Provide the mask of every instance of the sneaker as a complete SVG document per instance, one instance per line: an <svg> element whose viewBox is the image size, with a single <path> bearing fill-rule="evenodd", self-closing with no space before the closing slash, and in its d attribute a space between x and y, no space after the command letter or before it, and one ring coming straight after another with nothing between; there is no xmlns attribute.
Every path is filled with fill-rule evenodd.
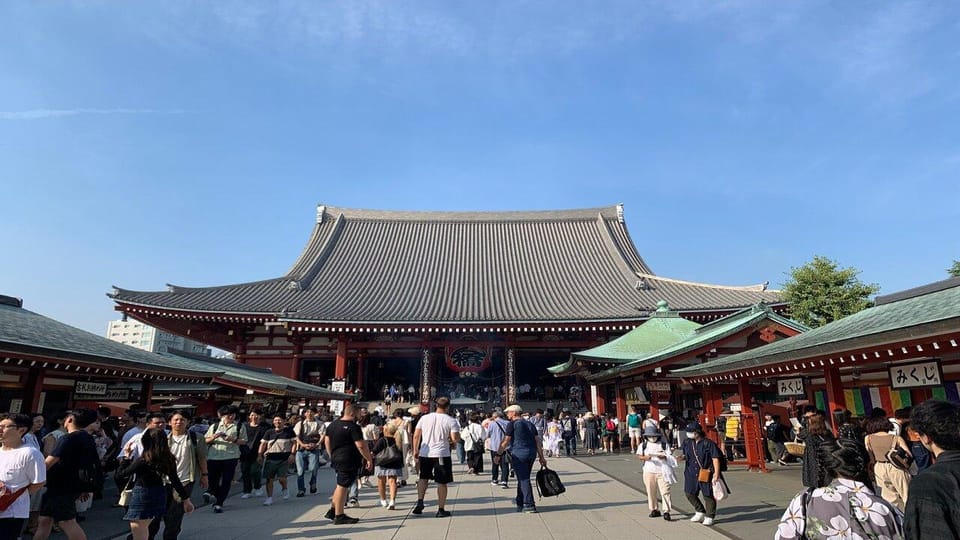
<svg viewBox="0 0 960 540"><path fill-rule="evenodd" d="M533 506L524 506L522 512L526 514L537 513L538 513L537 507Z"/></svg>
<svg viewBox="0 0 960 540"><path fill-rule="evenodd" d="M670 512L664 512L662 516L665 521L672 521L672 519L669 513Z"/></svg>
<svg viewBox="0 0 960 540"><path fill-rule="evenodd" d="M345 514L333 517L333 524L337 525L348 524L355 524L359 522L359 519L348 516Z"/></svg>
<svg viewBox="0 0 960 540"><path fill-rule="evenodd" d="M327 519L333 520L335 517L335 510L333 506L331 506L325 514L324 517Z"/></svg>
<svg viewBox="0 0 960 540"><path fill-rule="evenodd" d="M651 511L648 517L652 518L661 517L661 512L658 510L654 510L652 511Z"/></svg>
<svg viewBox="0 0 960 540"><path fill-rule="evenodd" d="M500 482L493 480L492 482L491 480L491 485L494 486L499 486L500 484Z"/></svg>
<svg viewBox="0 0 960 540"><path fill-rule="evenodd" d="M380 500L380 505L385 508L389 505L388 504L387 500L383 499Z"/></svg>
<svg viewBox="0 0 960 540"><path fill-rule="evenodd" d="M285 489L281 490L281 496L284 500L288 500L290 497L289 490Z"/></svg>
<svg viewBox="0 0 960 540"><path fill-rule="evenodd" d="M221 505L214 505L213 508L214 513L222 513L223 511L223 509Z"/></svg>
<svg viewBox="0 0 960 540"><path fill-rule="evenodd" d="M387 508L389 510L395 510L395 501L391 500L388 505Z"/></svg>
<svg viewBox="0 0 960 540"><path fill-rule="evenodd" d="M202 496L203 499L206 504L210 504L213 499L213 495L208 492L204 492L203 491Z"/></svg>
<svg viewBox="0 0 960 540"><path fill-rule="evenodd" d="M696 512L690 519L691 522L699 522L705 519L705 514L701 512Z"/></svg>
<svg viewBox="0 0 960 540"><path fill-rule="evenodd" d="M273 503L273 498L271 497L266 497L263 503L262 502L263 506L271 506Z"/></svg>
<svg viewBox="0 0 960 540"><path fill-rule="evenodd" d="M706 517L705 517L702 522L703 525L708 526L712 526L714 523L714 518Z"/></svg>
<svg viewBox="0 0 960 540"><path fill-rule="evenodd" d="M303 490L299 490L296 495L296 497L301 498L305 496L305 491Z"/></svg>
<svg viewBox="0 0 960 540"><path fill-rule="evenodd" d="M310 486L309 491L312 494L316 494L317 492L317 488L314 484L314 486Z"/></svg>
<svg viewBox="0 0 960 540"><path fill-rule="evenodd" d="M507 482L502 482L500 485L502 489L509 489L509 486Z"/></svg>
<svg viewBox="0 0 960 540"><path fill-rule="evenodd" d="M439 510L438 510L435 516L436 517L440 518L441 517L449 517L452 515L451 512L444 510L446 509L441 509Z"/></svg>
<svg viewBox="0 0 960 540"><path fill-rule="evenodd" d="M418 501L412 511L413 514L418 515L422 514L424 509L423 501Z"/></svg>
<svg viewBox="0 0 960 540"><path fill-rule="evenodd" d="M255 490L253 494L256 497L261 497L264 495L264 491L263 488L262 488Z"/></svg>
<svg viewBox="0 0 960 540"><path fill-rule="evenodd" d="M252 497L252 494L250 493L242 493L240 497L242 499L248 499Z"/></svg>
<svg viewBox="0 0 960 540"><path fill-rule="evenodd" d="M353 498L349 500L348 505L348 506L352 508L356 508L360 506L358 500L359 499Z"/></svg>

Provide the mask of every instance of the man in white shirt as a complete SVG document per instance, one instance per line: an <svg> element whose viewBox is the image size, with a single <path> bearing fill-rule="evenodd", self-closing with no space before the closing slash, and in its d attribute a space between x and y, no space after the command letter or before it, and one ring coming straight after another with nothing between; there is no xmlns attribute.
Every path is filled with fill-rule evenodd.
<svg viewBox="0 0 960 540"><path fill-rule="evenodd" d="M140 429L132 435L126 438L126 442L121 445L121 449L117 457L121 459L128 458L135 459L141 455L142 451L142 444L141 440L145 429ZM153 412L146 415L146 429L154 428L165 429L166 425L166 420L163 414L158 412ZM126 452L129 447L131 451L128 457ZM132 428L129 433L139 428Z"/></svg>
<svg viewBox="0 0 960 540"><path fill-rule="evenodd" d="M429 481L434 480L438 485L438 511L435 517L448 517L452 514L444 509L447 495L447 484L453 481L451 450L451 445L456 445L460 439L460 427L456 419L447 414L449 398L441 397L436 400L436 412L425 415L417 423L413 442L414 458L419 464L418 499L412 513L417 515L422 514L424 507L424 498Z"/></svg>

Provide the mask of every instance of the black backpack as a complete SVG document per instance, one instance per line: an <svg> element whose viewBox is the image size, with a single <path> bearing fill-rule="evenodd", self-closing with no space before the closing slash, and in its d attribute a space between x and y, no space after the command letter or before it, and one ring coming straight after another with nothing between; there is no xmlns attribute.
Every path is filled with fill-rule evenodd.
<svg viewBox="0 0 960 540"><path fill-rule="evenodd" d="M543 467L537 472L536 479L538 493L541 498L545 496L549 497L554 496L558 496L566 491L556 471Z"/></svg>
<svg viewBox="0 0 960 540"><path fill-rule="evenodd" d="M76 479L77 480L76 487L82 493L89 493L102 491L104 484L104 472L99 457L95 456L95 458L80 466L77 472Z"/></svg>

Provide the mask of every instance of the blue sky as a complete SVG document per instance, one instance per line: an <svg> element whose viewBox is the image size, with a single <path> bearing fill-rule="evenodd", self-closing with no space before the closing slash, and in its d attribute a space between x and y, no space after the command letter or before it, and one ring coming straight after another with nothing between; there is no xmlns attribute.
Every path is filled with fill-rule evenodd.
<svg viewBox="0 0 960 540"><path fill-rule="evenodd" d="M361 2L121 2L0 3L0 261L0 293L24 297L25 307L101 334L115 314L106 293L113 284L134 289L225 284L283 275L309 234L317 203L346 207L424 210L487 210L579 208L623 203L634 242L657 274L723 284L783 283L786 271L820 254L862 270L862 278L889 292L944 278L952 260L960 257L960 115L960 7L944 2Z"/></svg>

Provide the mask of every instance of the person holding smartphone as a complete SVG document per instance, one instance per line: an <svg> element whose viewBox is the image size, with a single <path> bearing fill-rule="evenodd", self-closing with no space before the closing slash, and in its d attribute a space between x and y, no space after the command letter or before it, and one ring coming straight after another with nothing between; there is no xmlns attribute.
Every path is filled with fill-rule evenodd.
<svg viewBox="0 0 960 540"><path fill-rule="evenodd" d="M649 425L643 429L642 440L636 451L639 460L643 462L643 476L651 518L662 517L667 521L671 521L670 513L672 509L671 484L676 483L676 478L672 469L678 464L670 453L668 445L658 428ZM662 500L662 514L658 507L658 498Z"/></svg>
<svg viewBox="0 0 960 540"><path fill-rule="evenodd" d="M235 421L237 410L236 406L224 405L218 411L220 420L208 428L205 438L208 447L207 464L209 477L209 497L206 492L203 498L213 497L213 511L220 514L223 510L223 505L234 477L240 454L239 446L246 443L246 429Z"/></svg>

